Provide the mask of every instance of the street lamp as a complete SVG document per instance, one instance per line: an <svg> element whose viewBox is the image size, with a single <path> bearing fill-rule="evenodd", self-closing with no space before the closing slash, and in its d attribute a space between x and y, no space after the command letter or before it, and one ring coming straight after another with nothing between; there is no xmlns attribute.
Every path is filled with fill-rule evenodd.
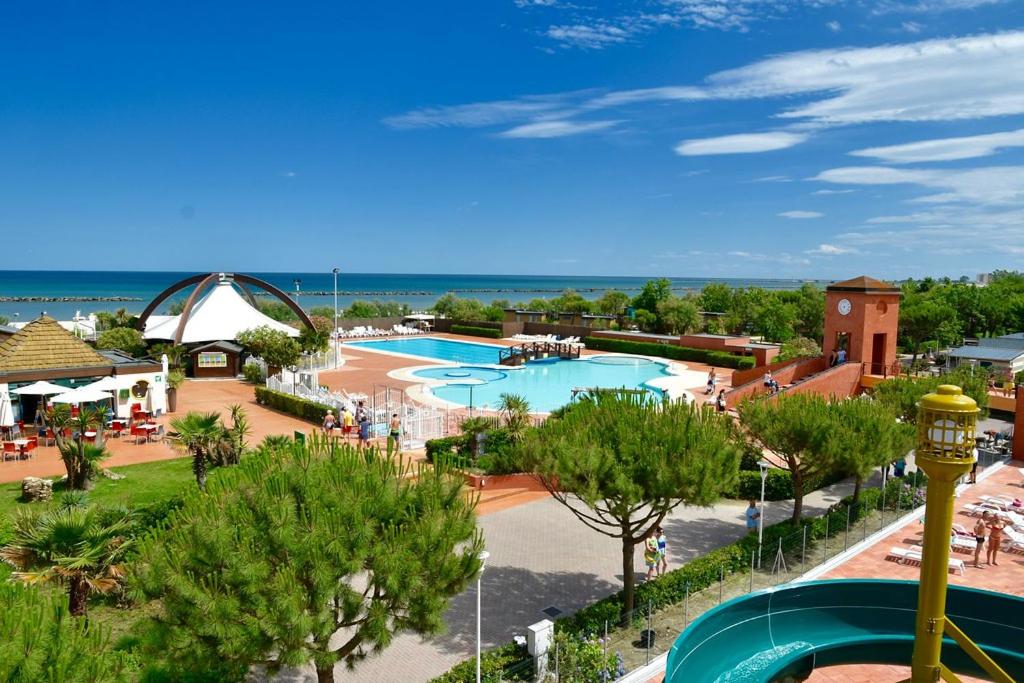
<svg viewBox="0 0 1024 683"><path fill-rule="evenodd" d="M476 634L476 682L481 683L481 599L482 577L485 568L486 562L490 554L485 550L480 552L477 556L480 562L480 570L477 577L476 603L477 611Z"/></svg>
<svg viewBox="0 0 1024 683"><path fill-rule="evenodd" d="M340 367L340 347L338 333L338 278L339 270L336 266L332 271L334 278L334 320L332 337L335 349L335 367Z"/></svg>
<svg viewBox="0 0 1024 683"><path fill-rule="evenodd" d="M297 299L300 292L301 283L301 279L297 278L296 278L292 280L295 287L296 295L296 299Z"/></svg>
<svg viewBox="0 0 1024 683"><path fill-rule="evenodd" d="M758 463L761 479L761 494L760 499L761 505L760 514L758 518L758 567L760 568L761 563L762 547L763 531L765 512L765 496L766 480L771 464L766 460L762 459Z"/></svg>
<svg viewBox="0 0 1024 683"><path fill-rule="evenodd" d="M967 638L945 613L948 581L948 564L953 516L953 503L956 483L974 464L975 432L978 408L974 400L964 395L961 388L953 385L940 385L934 393L924 396L919 403L917 423L918 429L915 462L928 477L924 532L911 678L912 683L939 681L942 670L941 655L944 632L955 640L977 661L983 659L995 666L980 649L966 645Z"/></svg>

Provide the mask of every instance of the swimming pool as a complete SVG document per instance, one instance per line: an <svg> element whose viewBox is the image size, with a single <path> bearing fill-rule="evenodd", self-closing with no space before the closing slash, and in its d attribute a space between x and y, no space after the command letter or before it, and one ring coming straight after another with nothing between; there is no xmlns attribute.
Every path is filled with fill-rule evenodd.
<svg viewBox="0 0 1024 683"><path fill-rule="evenodd" d="M501 346L482 344L430 337L408 337L395 339L347 342L344 346L390 352L425 358L472 364L498 364Z"/></svg>
<svg viewBox="0 0 1024 683"><path fill-rule="evenodd" d="M549 412L572 401L574 388L640 388L659 396L663 393L648 382L671 375L664 364L643 358L620 356L598 356L589 359L571 360L549 360L527 363L522 367L503 369L474 367L470 365L438 367L421 369L412 373L414 377L433 381L429 391L438 398L462 405L485 409L496 409L502 393L517 394L526 398L533 412Z"/></svg>

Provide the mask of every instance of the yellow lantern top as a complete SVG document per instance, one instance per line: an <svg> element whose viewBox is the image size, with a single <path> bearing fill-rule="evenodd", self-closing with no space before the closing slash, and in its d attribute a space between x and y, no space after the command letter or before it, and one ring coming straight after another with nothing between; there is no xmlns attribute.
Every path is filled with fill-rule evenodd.
<svg viewBox="0 0 1024 683"><path fill-rule="evenodd" d="M941 459L950 458L974 459L975 429L977 415L980 411L973 399L965 395L960 387L953 385L940 385L935 392L924 396L920 401L918 419L918 441L917 454Z"/></svg>

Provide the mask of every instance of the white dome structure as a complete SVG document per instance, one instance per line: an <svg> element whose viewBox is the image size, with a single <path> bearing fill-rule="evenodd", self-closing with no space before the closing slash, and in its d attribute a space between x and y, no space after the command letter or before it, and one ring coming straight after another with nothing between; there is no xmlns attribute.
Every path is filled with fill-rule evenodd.
<svg viewBox="0 0 1024 683"><path fill-rule="evenodd" d="M248 302L242 295L235 280L255 280L244 276L233 276L221 273L201 276L196 289L189 298L181 314L172 316L160 316L144 314L140 321L143 328L143 337L148 340L168 340L180 344L192 344L235 339L240 332L264 326L284 332L293 337L299 336L299 330L271 318L260 311L250 302L254 301L248 291L244 289ZM168 290L150 305L150 309L174 292L194 282L179 283ZM298 306L275 288L270 288L270 293L284 300L293 310ZM197 300L197 296L210 284L214 285L207 293ZM303 311L299 319L308 324L308 318Z"/></svg>

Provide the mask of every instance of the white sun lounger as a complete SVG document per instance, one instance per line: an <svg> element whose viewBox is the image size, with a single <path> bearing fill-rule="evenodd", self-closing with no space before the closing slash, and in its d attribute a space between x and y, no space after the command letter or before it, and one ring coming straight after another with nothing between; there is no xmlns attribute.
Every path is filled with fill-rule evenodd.
<svg viewBox="0 0 1024 683"><path fill-rule="evenodd" d="M974 552L976 548L976 542L974 539L959 535L951 537L951 549L955 551L970 553Z"/></svg>
<svg viewBox="0 0 1024 683"><path fill-rule="evenodd" d="M908 565L917 566L921 564L922 559L921 548L917 547L913 548L892 547L889 552L886 559L892 558L899 563ZM966 567L965 563L961 560L953 558L949 558L948 563L948 569L963 575Z"/></svg>

